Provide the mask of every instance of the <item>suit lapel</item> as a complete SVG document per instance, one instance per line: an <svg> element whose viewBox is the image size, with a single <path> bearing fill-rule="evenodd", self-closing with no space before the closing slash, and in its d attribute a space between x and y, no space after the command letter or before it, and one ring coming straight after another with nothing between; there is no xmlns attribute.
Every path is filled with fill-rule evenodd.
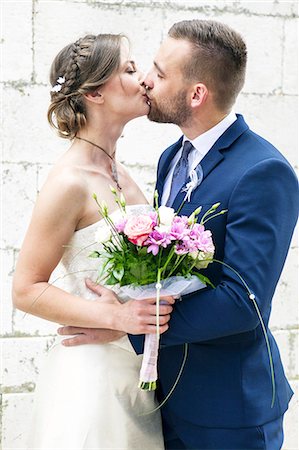
<svg viewBox="0 0 299 450"><path fill-rule="evenodd" d="M237 119L220 137L214 144L205 156L200 163L203 171L203 178L201 184L207 178L209 174L225 157L225 152L222 154L223 150L228 149L244 132L248 130L248 126L241 115L237 114ZM180 191L174 201L173 207L176 211L180 206L183 201L186 194ZM200 184L195 191L200 188Z"/></svg>

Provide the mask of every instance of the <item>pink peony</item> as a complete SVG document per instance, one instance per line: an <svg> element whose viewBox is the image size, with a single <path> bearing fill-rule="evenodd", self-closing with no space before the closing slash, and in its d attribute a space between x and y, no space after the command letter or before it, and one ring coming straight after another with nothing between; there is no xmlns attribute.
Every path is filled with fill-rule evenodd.
<svg viewBox="0 0 299 450"><path fill-rule="evenodd" d="M153 228L153 218L145 214L135 216L130 216L128 219L126 224L124 228L124 232L127 236L130 242L141 247L147 239Z"/></svg>

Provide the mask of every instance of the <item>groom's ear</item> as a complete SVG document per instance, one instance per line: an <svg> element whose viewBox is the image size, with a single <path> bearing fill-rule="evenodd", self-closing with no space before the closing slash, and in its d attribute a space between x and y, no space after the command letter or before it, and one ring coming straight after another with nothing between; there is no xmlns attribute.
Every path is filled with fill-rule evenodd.
<svg viewBox="0 0 299 450"><path fill-rule="evenodd" d="M98 88L97 90L84 94L85 99L92 102L93 103L102 104L104 101L103 95Z"/></svg>
<svg viewBox="0 0 299 450"><path fill-rule="evenodd" d="M191 101L191 107L193 107L195 108L205 103L206 100L208 96L208 90L206 86L202 83L197 83L197 84L193 86Z"/></svg>

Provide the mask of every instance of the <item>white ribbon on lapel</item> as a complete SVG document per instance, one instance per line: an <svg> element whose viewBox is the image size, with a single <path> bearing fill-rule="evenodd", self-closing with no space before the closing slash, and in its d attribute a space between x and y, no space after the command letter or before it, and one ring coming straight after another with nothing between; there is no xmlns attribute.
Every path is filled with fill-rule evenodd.
<svg viewBox="0 0 299 450"><path fill-rule="evenodd" d="M190 180L185 186L182 190L182 192L186 192L186 197L185 195L184 201L186 201L190 202L192 192L199 186L202 181L203 177L203 171L200 163L196 168L191 170L190 176Z"/></svg>

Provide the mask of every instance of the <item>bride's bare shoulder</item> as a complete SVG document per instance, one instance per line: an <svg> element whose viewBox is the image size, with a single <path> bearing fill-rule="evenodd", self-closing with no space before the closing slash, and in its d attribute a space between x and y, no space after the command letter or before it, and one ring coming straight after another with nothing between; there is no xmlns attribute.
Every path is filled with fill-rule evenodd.
<svg viewBox="0 0 299 450"><path fill-rule="evenodd" d="M58 197L61 198L61 197L66 198L75 197L77 201L81 201L86 195L87 190L85 178L82 174L82 170L78 167L73 165L55 164L51 169L42 188L40 192L41 195L49 193Z"/></svg>

